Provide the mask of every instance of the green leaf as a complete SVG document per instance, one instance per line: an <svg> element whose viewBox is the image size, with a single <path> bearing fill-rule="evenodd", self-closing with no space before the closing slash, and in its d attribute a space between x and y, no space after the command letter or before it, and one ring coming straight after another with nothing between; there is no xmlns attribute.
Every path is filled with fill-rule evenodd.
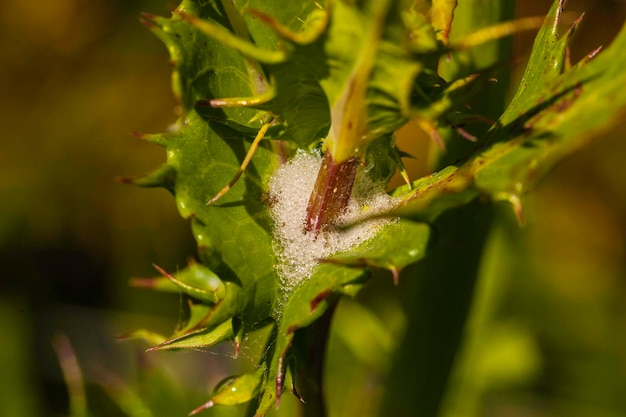
<svg viewBox="0 0 626 417"><path fill-rule="evenodd" d="M334 255L328 260L343 264L356 266L360 265L388 269L396 275L403 268L420 260L425 254L430 234L430 228L427 224L414 222L407 220L399 220L384 227L376 237L349 251Z"/></svg>
<svg viewBox="0 0 626 417"><path fill-rule="evenodd" d="M563 37L559 39L558 28L564 2L563 0L555 0L546 16L542 27L536 37L530 57L516 93L500 120L501 125L506 125L533 108L544 98L548 99L550 93L550 86L561 74L565 65L566 49L573 30L578 23L577 21Z"/></svg>
<svg viewBox="0 0 626 417"><path fill-rule="evenodd" d="M134 339L142 340L151 345L157 345L164 342L168 339L164 336L155 332L145 329L139 329L122 334L116 337L121 340Z"/></svg>
<svg viewBox="0 0 626 417"><path fill-rule="evenodd" d="M398 195L405 193L402 201L391 213L414 218L431 220L449 208L466 203L480 195L486 195L496 201L506 201L512 204L519 219L523 219L522 198L559 161L617 122L626 107L626 94L612 86L626 81L625 58L621 52L626 45L626 30L622 30L609 48L591 61L586 60L571 69L564 63L566 43L577 21L562 39L556 40L556 26L558 17L559 3L555 3L539 35L532 54L520 89L494 129L487 134L486 144L481 144L459 168L450 166L428 178L417 180L413 186L415 191L397 190Z"/></svg>
<svg viewBox="0 0 626 417"><path fill-rule="evenodd" d="M234 335L232 319L224 322L212 328L201 327L197 329L192 328L187 330L180 335L162 342L149 349L150 351L163 350L196 349L210 347L222 342L233 339Z"/></svg>
<svg viewBox="0 0 626 417"><path fill-rule="evenodd" d="M179 272L175 276L155 265L155 268L161 272L163 276L154 278L135 278L130 283L135 286L166 292L181 292L207 303L214 304L222 299L225 294L225 287L223 282L207 267L192 260L190 260L188 267Z"/></svg>
<svg viewBox="0 0 626 417"><path fill-rule="evenodd" d="M302 282L289 296L283 303L277 331L276 344L273 355L269 363L268 380L255 416L262 416L279 400L282 393L286 370L287 356L297 330L308 326L323 314L329 306L329 299L333 299L337 294L344 293L353 294L361 288L366 277L362 268L353 268L329 264L320 264L309 279Z"/></svg>
<svg viewBox="0 0 626 417"><path fill-rule="evenodd" d="M176 274L176 276L170 274L158 267L159 271L169 279L178 289L184 293L207 303L215 303L221 300L225 294L225 287L223 282L209 269L202 265L192 261L188 267Z"/></svg>
<svg viewBox="0 0 626 417"><path fill-rule="evenodd" d="M489 194L493 199L509 201L516 207L523 194L531 190L555 164L619 121L626 108L626 93L613 87L626 82L626 58L623 53L626 43L626 26L607 50L589 62L584 61L579 65L569 69L561 60L540 58L531 59L527 73L547 73L542 92L522 86L522 93L518 94L501 120L504 125L512 114L525 112L494 134L493 140L499 142L506 135L512 139L505 143L497 143L473 161L476 171L476 187L483 193ZM562 39L554 43L559 55L565 46L561 45L577 24L577 21ZM561 75L554 71L555 67L565 70ZM551 58L558 54L552 50Z"/></svg>
<svg viewBox="0 0 626 417"><path fill-rule="evenodd" d="M164 141L168 154L168 164L175 168L178 174L175 189L176 201L182 216L192 219L192 229L198 243L200 257L222 280L242 289L251 305L226 298L222 302L229 304L242 315L245 323L252 323L269 316L276 293L277 276L274 267L276 260L272 247L270 218L267 206L263 205L264 184L276 165L275 158L269 149L262 147L256 153L243 179L215 205L207 205L208 201L227 183L237 171L242 157L248 145L245 136L218 124L207 123L195 113L191 112L183 127L175 132L164 134Z"/></svg>
<svg viewBox="0 0 626 417"><path fill-rule="evenodd" d="M193 410L189 415L195 415L201 411L212 407L216 405L235 405L249 402L257 396L264 382L265 372L265 368L259 367L254 372L240 375L231 376L224 379L217 384L211 395L211 399L202 405Z"/></svg>

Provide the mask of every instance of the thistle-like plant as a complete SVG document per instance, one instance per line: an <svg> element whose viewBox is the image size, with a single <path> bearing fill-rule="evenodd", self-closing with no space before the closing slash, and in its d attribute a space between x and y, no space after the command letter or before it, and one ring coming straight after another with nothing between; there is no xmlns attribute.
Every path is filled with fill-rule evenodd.
<svg viewBox="0 0 626 417"><path fill-rule="evenodd" d="M168 19L145 14L144 23L167 45L174 67L171 83L184 111L169 132L142 137L167 149L167 162L151 174L126 180L141 186L164 187L173 193L181 216L190 219L200 259L179 272L160 270L161 277L134 281L139 285L163 291L181 291L188 299L189 317L168 337L144 331L136 333L154 343L154 350L205 348L232 339L237 350L248 333L267 326L272 330L255 372L227 379L196 412L213 405L251 402L254 416L264 416L287 389L308 403L303 407L312 415L323 415L321 376L324 344L332 311L340 296L354 297L368 281L372 269L388 269L397 281L403 268L422 259L432 244L432 225L441 214L476 201L509 202L521 220L523 197L552 166L614 122L626 103L625 90L613 88L626 82L626 32L622 31L611 46L597 56L595 52L573 66L568 59L568 42L580 20L576 20L560 37L558 29L564 1L555 1L545 20L529 19L495 24L452 41L456 0L419 1L377 0L348 1L184 0ZM466 104L477 94L488 90L498 64L470 74L442 68L461 63L460 55L480 44L535 26L541 26L517 93L487 131L473 137L462 127L478 117ZM402 165L403 152L396 147L394 133L406 124L416 124L442 148L452 149L467 137L475 141L470 150L441 160L435 173L410 181ZM402 173L408 184L386 193L387 183L396 170Z"/></svg>

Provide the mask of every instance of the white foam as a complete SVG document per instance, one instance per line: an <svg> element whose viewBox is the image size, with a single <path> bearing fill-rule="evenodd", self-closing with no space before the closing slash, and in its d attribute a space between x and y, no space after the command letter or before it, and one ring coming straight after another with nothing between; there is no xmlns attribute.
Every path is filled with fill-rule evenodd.
<svg viewBox="0 0 626 417"><path fill-rule="evenodd" d="M306 233L304 228L308 203L323 159L309 153L299 152L293 159L279 168L272 176L269 183L269 196L271 203L271 210L275 225L274 233L277 244L275 249L279 260L278 270L284 289L288 292L303 280L309 278L320 261L334 254L348 250L372 238L382 226L392 220L386 219L365 219L375 213L382 212L391 205L392 198L385 193L383 185L373 183L360 166L357 172L350 202L345 214L337 222L356 225L340 230L334 229L321 233L316 237L311 233Z"/></svg>

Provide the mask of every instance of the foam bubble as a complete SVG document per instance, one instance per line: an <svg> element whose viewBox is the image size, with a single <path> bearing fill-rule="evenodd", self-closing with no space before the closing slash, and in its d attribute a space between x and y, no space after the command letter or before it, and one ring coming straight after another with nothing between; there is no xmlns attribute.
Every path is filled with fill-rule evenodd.
<svg viewBox="0 0 626 417"><path fill-rule="evenodd" d="M306 212L310 195L314 187L322 159L310 153L299 152L293 159L279 168L272 176L269 183L269 196L271 203L271 210L275 225L274 233L277 244L275 249L279 260L278 270L284 289L288 290L295 287L303 280L309 278L320 261L336 253L346 251L374 237L382 225L393 220L385 219L364 219L389 208L393 199L385 193L383 185L372 182L360 166L357 172L350 202L345 214L338 220L339 224L343 223L356 225L341 230L337 229L321 232L317 237L312 233L305 233Z"/></svg>

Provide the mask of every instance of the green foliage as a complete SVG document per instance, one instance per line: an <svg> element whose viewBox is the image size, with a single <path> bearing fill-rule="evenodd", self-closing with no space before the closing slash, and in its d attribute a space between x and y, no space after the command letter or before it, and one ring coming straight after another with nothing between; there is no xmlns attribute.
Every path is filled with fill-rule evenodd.
<svg viewBox="0 0 626 417"><path fill-rule="evenodd" d="M264 416L279 399L285 387L296 392L301 347L308 328L333 308L339 295L356 296L371 275L371 268L387 268L396 276L401 269L424 258L430 242L432 222L441 215L480 197L513 203L518 218L522 218L521 199L554 164L589 141L592 136L616 121L626 104L626 94L613 86L626 82L626 34L623 30L612 46L595 59L572 66L567 62L566 45L578 22L561 38L557 31L562 4L555 2L540 30L519 90L498 121L463 160L396 190L392 204L371 216L396 219L382 227L370 241L321 261L313 273L294 288L285 284L278 271L280 248L275 239L268 182L279 165L299 151L320 147L341 162L355 156L365 160L373 181L386 182L395 169L402 169L392 135L402 125L412 120L438 140L437 128L453 126L467 118L462 106L474 92L484 87L489 74L445 81L438 73L439 58L457 50L447 40L456 2L434 0L431 12L402 1L329 2L320 6L317 2L219 1L184 0L169 19L145 15L146 24L165 42L174 63L173 89L183 105L183 115L170 132L144 137L167 149L167 162L152 174L128 181L144 186L161 186L173 192L180 214L191 221L201 263L192 262L186 270L137 283L157 290L182 292L189 297L189 316L169 338L140 331L131 335L158 342L153 350L203 348L231 339L239 346L250 332L271 325L268 347L254 372L229 379L216 388L206 406L259 401L254 415ZM248 152L263 138L241 178L218 202L208 204L238 172Z"/></svg>

